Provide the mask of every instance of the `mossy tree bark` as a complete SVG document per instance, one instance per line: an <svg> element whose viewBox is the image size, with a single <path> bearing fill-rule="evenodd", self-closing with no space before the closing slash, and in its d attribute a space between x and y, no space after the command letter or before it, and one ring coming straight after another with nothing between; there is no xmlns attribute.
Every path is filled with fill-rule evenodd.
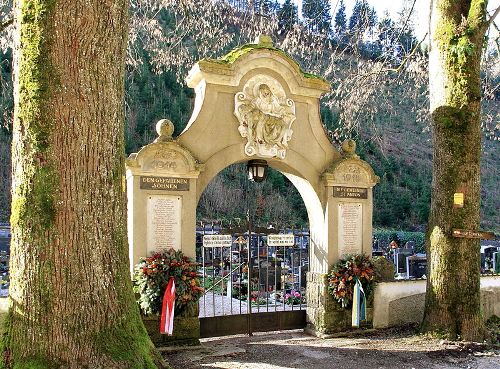
<svg viewBox="0 0 500 369"><path fill-rule="evenodd" d="M129 277L124 182L124 65L127 40L128 0L32 0L19 2L17 10L18 41L12 157L13 161L10 311L3 346L3 362L6 367L26 368L156 368L156 352L144 328L134 298Z"/></svg>
<svg viewBox="0 0 500 369"><path fill-rule="evenodd" d="M425 313L423 329L430 331L439 331L453 338L468 340L482 340L484 332L480 306L480 254L479 239L453 238L452 229L478 230L480 218L480 151L481 141L480 118L480 62L485 32L488 26L486 8L487 0L434 0L431 21L431 49L429 57L429 83L433 133L433 179L428 249L429 263ZM456 192L464 192L465 200L463 208L454 208L453 199Z"/></svg>

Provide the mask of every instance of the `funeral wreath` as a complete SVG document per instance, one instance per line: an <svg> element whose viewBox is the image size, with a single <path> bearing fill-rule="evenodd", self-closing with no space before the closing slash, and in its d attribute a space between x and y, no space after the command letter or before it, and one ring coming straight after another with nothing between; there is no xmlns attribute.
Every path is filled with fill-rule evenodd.
<svg viewBox="0 0 500 369"><path fill-rule="evenodd" d="M163 296L167 285L171 277L173 276L176 288L175 315L180 314L184 311L196 305L204 290L200 285L200 279L197 270L198 264L191 259L187 257L180 251L172 249L166 251L161 253L156 253L149 257L141 259L139 263L135 265L133 278L134 288L141 311L145 315L160 314Z"/></svg>
<svg viewBox="0 0 500 369"><path fill-rule="evenodd" d="M372 292L375 272L373 264L371 260L368 256L361 254L357 254L355 255L348 255L338 261L332 268L328 276L328 292L341 304L343 308L347 308L352 307L353 293L357 278L360 282L367 297Z"/></svg>

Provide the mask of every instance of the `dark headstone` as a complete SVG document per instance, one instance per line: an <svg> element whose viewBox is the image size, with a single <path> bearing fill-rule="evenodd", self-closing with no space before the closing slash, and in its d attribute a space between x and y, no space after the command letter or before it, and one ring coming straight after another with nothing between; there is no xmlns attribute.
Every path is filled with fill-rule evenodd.
<svg viewBox="0 0 500 369"><path fill-rule="evenodd" d="M500 273L500 252L497 252L493 254L494 260L494 272L496 273Z"/></svg>
<svg viewBox="0 0 500 369"><path fill-rule="evenodd" d="M396 249L395 252L397 254L403 254L408 256L413 254L414 252L412 248L399 248L401 249Z"/></svg>
<svg viewBox="0 0 500 369"><path fill-rule="evenodd" d="M396 272L400 274L404 274L407 273L407 269L406 261L407 255L403 253L399 253L395 255L396 267Z"/></svg>
<svg viewBox="0 0 500 369"><path fill-rule="evenodd" d="M306 288L307 278L306 278L308 270L308 266L301 266L301 274L300 287L305 288Z"/></svg>
<svg viewBox="0 0 500 369"><path fill-rule="evenodd" d="M426 274L427 260L425 256L409 256L407 259L408 278L421 278Z"/></svg>
<svg viewBox="0 0 500 369"><path fill-rule="evenodd" d="M0 237L0 250L3 251L9 252L10 248L10 238L6 238Z"/></svg>

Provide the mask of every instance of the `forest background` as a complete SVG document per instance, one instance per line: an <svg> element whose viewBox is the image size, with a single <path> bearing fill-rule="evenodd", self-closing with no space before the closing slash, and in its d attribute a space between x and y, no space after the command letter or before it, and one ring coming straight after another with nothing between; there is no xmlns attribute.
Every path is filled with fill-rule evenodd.
<svg viewBox="0 0 500 369"><path fill-rule="evenodd" d="M372 165L381 182L374 188L374 226L383 229L424 232L429 213L431 186L432 141L429 112L426 43L415 36L413 13L416 1L403 0L396 18L387 13L378 14L367 0L356 0L352 13L347 15L343 0L335 2L333 11L328 0L303 0L301 15L292 1L253 0L201 1L132 0L126 84L126 155L136 151L156 138L154 127L159 119L168 118L175 124L175 136L182 132L192 112L194 92L185 86L183 78L198 59L220 57L239 45L250 42L259 34L271 34L276 46L284 50L299 62L304 70L321 75L331 83L332 91L321 99L321 115L326 133L337 148L345 138L354 138L358 144L358 155ZM268 180L260 184L248 184L244 164L227 167L207 187L198 205L198 220L206 222L225 220L240 223L249 212L258 225L291 226L307 226L307 214L300 195L289 181L278 172L271 170ZM484 134L482 143L481 228L500 232L500 190L498 184L500 169L500 75L498 26L494 25L486 41L482 70L482 127ZM0 222L8 222L10 214L10 149L13 102L11 18L11 1L0 1L2 24L0 63Z"/></svg>

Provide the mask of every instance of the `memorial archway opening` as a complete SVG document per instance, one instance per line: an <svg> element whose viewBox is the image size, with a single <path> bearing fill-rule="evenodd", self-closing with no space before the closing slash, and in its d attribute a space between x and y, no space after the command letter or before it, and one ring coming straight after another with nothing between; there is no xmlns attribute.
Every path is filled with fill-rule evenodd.
<svg viewBox="0 0 500 369"><path fill-rule="evenodd" d="M196 230L196 250L197 260L200 264L205 294L200 301L200 320L202 337L273 330L304 328L306 324L306 277L309 266L309 229L308 214L300 195L291 182L278 171L269 167L265 182L258 183L248 180L247 165L243 163L229 166L212 179L201 195L197 210L198 218Z"/></svg>

